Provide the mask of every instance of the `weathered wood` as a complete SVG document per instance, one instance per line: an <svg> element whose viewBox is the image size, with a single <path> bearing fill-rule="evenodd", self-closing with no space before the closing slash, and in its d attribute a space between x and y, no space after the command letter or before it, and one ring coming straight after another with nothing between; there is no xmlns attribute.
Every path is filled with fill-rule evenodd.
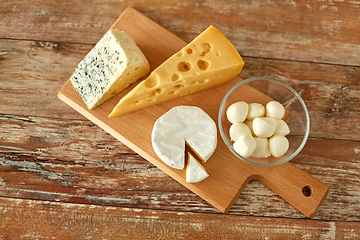
<svg viewBox="0 0 360 240"><path fill-rule="evenodd" d="M153 149L150 137L154 122L164 113L175 106L182 105L193 105L203 109L215 122L218 116L220 101L233 85L243 80L237 76L221 85L208 90L170 101L113 118L108 117L115 105L119 102L121 93L90 111L68 79L57 95L63 101L143 157L216 208L222 212L228 212L246 184L251 180L259 180L283 198L307 217L313 217L329 192L328 186L314 177L298 168L291 163L265 168L241 161L229 151L223 141L218 141L216 150L206 165L206 171L210 174L207 179L196 184L188 183L185 179L185 171L172 168L159 159ZM186 46L186 43L133 8L128 8L118 19L111 28L118 29L129 33L147 58L152 69L158 66L165 60L182 48ZM249 87L237 92L242 98L228 100L232 102L241 100L249 102L257 101L264 104L271 100L268 96L255 89ZM312 187L312 194L305 196L302 191L303 187ZM270 162L277 161L274 157ZM172 41L172 45L167 44Z"/></svg>
<svg viewBox="0 0 360 240"><path fill-rule="evenodd" d="M195 0L183 2L172 1L165 3L153 0L149 1L141 0L126 2L112 0L105 3L94 1L64 1L60 4L44 0L36 0L29 6L26 1L8 1L2 4L0 12L0 38L26 39L57 42L70 42L95 44L124 10L128 7L133 7L187 42L191 40L211 24L216 25L234 44L241 54L248 56L267 58L286 59L315 62L333 63L347 65L359 65L359 47L360 29L358 19L360 10L357 1L329 1L311 2L302 0L288 1L268 1L260 3L256 1L245 2L223 1L209 1L205 2Z"/></svg>
<svg viewBox="0 0 360 240"><path fill-rule="evenodd" d="M348 66L332 64L315 63L283 60L271 59L244 57L245 65L240 75L243 79L256 76L269 76L280 80L287 81L291 80L300 81L307 83L327 83L351 86L356 86L360 85L360 68L357 66Z"/></svg>
<svg viewBox="0 0 360 240"><path fill-rule="evenodd" d="M132 238L170 237L211 236L233 239L237 236L256 239L358 239L360 215L359 136L358 121L359 117L360 51L359 2L355 1L228 1L169 1L165 3L151 0L121 1L76 1L18 0L1 2L0 15L0 197L0 239L94 238ZM290 84L301 93L309 108L311 123L310 138L305 147L292 163L324 182L330 187L330 192L313 220L302 220L303 215L258 181L250 181L227 214L217 214L218 211L165 174L57 99L56 94L80 61L127 7L133 7L188 43L210 24L214 24L232 41L245 60L245 66L240 76L244 78L263 75L277 78ZM41 200L19 200L25 198Z"/></svg>
<svg viewBox="0 0 360 240"><path fill-rule="evenodd" d="M252 239L358 239L360 235L360 222L319 221L313 220L279 219L259 217L245 217L220 214L204 214L185 212L152 210L135 208L124 208L78 204L67 204L55 202L14 199L0 197L0 204L0 237L7 239L28 239L39 238L44 239L48 238L57 239L84 239L88 238L115 239L223 239L243 238Z"/></svg>
<svg viewBox="0 0 360 240"><path fill-rule="evenodd" d="M0 95L1 113L17 113L21 112L25 115L32 114L30 115L45 116L44 113L48 116L60 117L81 116L78 114L74 115L75 111L66 107L67 106L57 99L56 94L62 85L64 80L70 76L79 62L93 46L73 44L61 44L46 42L38 42L11 40L6 40L2 39L0 42L0 65L1 69L0 74Z"/></svg>
<svg viewBox="0 0 360 240"><path fill-rule="evenodd" d="M0 90L0 106L2 114L18 114L39 116L84 119L81 115L77 113L61 101L57 99L56 94L67 78L71 75L78 63L93 46L87 45L62 43L58 44L42 42L33 42L14 40L0 40L2 54L0 60L2 70L0 74L1 81ZM302 62L249 58L245 58L245 66L240 75L244 78L263 75L277 78L288 83L300 92L306 103L311 115L311 136L321 138L334 138L359 140L360 130L356 127L359 117L359 110L360 105L359 96L360 67L354 67L324 64L313 64Z"/></svg>
<svg viewBox="0 0 360 240"><path fill-rule="evenodd" d="M173 180L160 170L130 150L118 141L88 121L80 120L54 119L36 117L2 116L0 128L0 196L88 203L105 205L144 208L217 213L216 209L211 206ZM318 139L310 138L302 151L292 162L297 166L329 185L330 192L316 215L313 219L349 221L360 221L360 207L356 203L360 197L360 170L359 157L360 149L358 141ZM277 195L258 181L252 181L245 188L231 209L230 214L252 215L259 216L301 218L304 217Z"/></svg>

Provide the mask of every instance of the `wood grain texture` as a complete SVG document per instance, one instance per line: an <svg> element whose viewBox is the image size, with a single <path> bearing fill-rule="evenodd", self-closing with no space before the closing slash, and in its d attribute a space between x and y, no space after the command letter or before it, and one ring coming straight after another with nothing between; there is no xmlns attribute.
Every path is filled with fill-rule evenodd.
<svg viewBox="0 0 360 240"><path fill-rule="evenodd" d="M4 39L0 39L1 44L0 47L0 66L2 70L0 72L1 83L0 88L0 102L2 103L1 110L2 113L17 113L21 112L25 115L45 116L62 117L67 117L74 116L74 111L67 109L65 104L58 100L56 95L58 90L61 88L64 75L69 76L72 74L77 65L92 47L88 45L70 44L63 43L59 44L50 42L24 41ZM36 97L30 93L36 93ZM13 109L16 105L17 109Z"/></svg>
<svg viewBox="0 0 360 240"><path fill-rule="evenodd" d="M56 94L63 84L64 78L71 75L79 62L94 45L43 42L12 40L0 40L1 44L0 48L1 52L0 65L3 69L0 73L1 83L0 92L1 112L5 114L16 114L20 112L25 115L30 115L48 117L77 118L84 119L81 115L71 109L57 98ZM271 77L277 78L289 84L302 94L302 96L307 104L311 114L317 114L317 119L323 117L321 124L310 130L314 130L320 127L332 131L333 120L346 111L354 121L358 118L357 114L359 90L360 68L347 66L277 60L244 57L246 63L240 75L243 78L265 75ZM336 126L340 129L331 135L340 134L349 135L349 131L358 131L349 123ZM352 98L343 101L344 95ZM327 131L317 131L321 134L327 134ZM312 126L320 122L313 120ZM330 137L325 135L313 137ZM35 91L38 97L32 96ZM347 138L340 135L341 139ZM27 100L25 105L23 99Z"/></svg>
<svg viewBox="0 0 360 240"><path fill-rule="evenodd" d="M230 0L220 1L211 1L189 0L180 2L174 1L167 2L151 0L122 1L110 0L105 3L96 1L63 1L59 4L44 0L33 0L30 8L25 1L5 1L0 11L0 30L2 38L26 39L59 42L71 42L95 44L124 10L128 7L133 7L187 42L191 40L210 24L215 24L230 40L243 56L255 56L264 58L287 59L302 61L332 63L347 65L358 65L359 52L360 24L358 17L360 10L357 1L314 1L296 0L284 2L280 1L267 1L263 2L253 1L237 2Z"/></svg>
<svg viewBox="0 0 360 240"><path fill-rule="evenodd" d="M4 238L29 239L44 239L48 238L57 239L86 239L90 238L101 239L208 239L232 239L236 238L257 239L357 239L360 235L360 224L356 222L340 222L332 221L326 222L313 220L281 219L273 219L258 217L245 217L222 214L205 214L133 208L123 208L78 204L67 204L55 202L14 199L0 197L0 217L0 237ZM33 218L34 214L38 217Z"/></svg>
<svg viewBox="0 0 360 240"><path fill-rule="evenodd" d="M358 239L360 217L359 148L359 86L360 80L359 1L230 1L141 1L85 1L7 0L1 2L0 15L0 197L0 239L43 239L64 237L83 239L133 235L139 238L145 238L141 234L155 229L159 237L175 233L185 238L189 232L235 237L240 236L250 239ZM327 184L331 190L316 215L310 220L303 220L303 215L259 181L250 181L227 214L218 214L214 208L118 141L57 99L56 93L63 84L64 77L70 76L79 62L127 7L133 7L188 43L209 24L214 24L232 41L243 57L245 65L239 77L243 78L264 75L281 79L300 91L308 106L311 122L310 138L301 153L291 162ZM176 225L180 213L188 224ZM163 216L162 221L154 222L155 216Z"/></svg>
<svg viewBox="0 0 360 240"><path fill-rule="evenodd" d="M237 77L217 87L181 98L177 99L134 112L113 118L107 117L119 100L119 95L124 96L123 92L93 110L89 110L68 79L58 94L59 98L83 115L135 151L183 185L211 204L222 212L228 211L247 183L251 180L260 180L300 211L307 217L313 217L329 192L328 186L290 163L269 167L261 167L240 161L227 148L223 141L218 141L216 150L205 166L210 176L205 180L192 185L185 181L185 170L175 170L168 166L157 157L152 148L150 138L145 136L151 136L154 122L162 115L174 106L185 105L197 106L202 109L217 123L218 111L221 100L231 87L242 79ZM163 28L143 15L133 8L127 8L111 28L127 31L147 57L152 69L187 44L185 43ZM228 100L235 102L241 100L249 102L259 102L265 105L270 99L259 91L249 86L242 91L237 92L242 97L235 100ZM307 197L301 191L305 188L311 189L310 193ZM167 42L174 43L169 46ZM154 35L151 33L159 33ZM154 42L158 44L150 44Z"/></svg>
<svg viewBox="0 0 360 240"><path fill-rule="evenodd" d="M37 117L25 118L21 116L2 116L0 132L0 170L0 196L25 198L54 201L75 202L128 207L140 207L144 208L216 213L216 209L179 184L153 165L133 152L111 136L90 122L83 120L52 119ZM300 153L292 162L297 166L326 183L331 190L314 219L345 221L360 221L360 207L356 203L360 197L360 181L359 146L357 141L319 139L311 138ZM273 217L282 217L303 218L301 214L263 184L257 181L251 181L244 189L230 210L229 214L252 215L259 215Z"/></svg>

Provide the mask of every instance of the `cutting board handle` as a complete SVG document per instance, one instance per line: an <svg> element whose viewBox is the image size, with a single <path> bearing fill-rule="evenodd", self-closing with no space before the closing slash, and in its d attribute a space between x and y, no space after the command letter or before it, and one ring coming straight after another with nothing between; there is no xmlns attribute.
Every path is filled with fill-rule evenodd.
<svg viewBox="0 0 360 240"><path fill-rule="evenodd" d="M301 212L306 216L310 218L314 216L326 197L329 191L329 187L325 184L306 172L291 163L286 163L278 166L268 167L262 167L261 175L256 175L255 179L259 180Z"/></svg>

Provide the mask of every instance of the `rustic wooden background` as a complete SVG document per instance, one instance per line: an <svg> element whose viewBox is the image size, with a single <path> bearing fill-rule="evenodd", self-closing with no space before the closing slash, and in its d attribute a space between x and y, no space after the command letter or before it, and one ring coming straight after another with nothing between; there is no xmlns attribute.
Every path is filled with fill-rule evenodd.
<svg viewBox="0 0 360 240"><path fill-rule="evenodd" d="M217 1L158 1L154 0L120 1L113 0L101 1L0 0L0 239L107 239L156 238L160 239L197 238L298 239L360 239L360 11L360 1L321 0L317 1L300 0L238 1L231 0ZM311 122L310 137L304 149L292 162L329 186L330 192L316 215L310 220L258 181L250 182L227 214L223 214L76 112L57 98L57 92L72 73L79 62L110 27L127 7L133 7L184 40L189 42L211 23L226 35L244 58L245 66L240 74L242 78L265 75L283 80L300 92L309 109Z"/></svg>

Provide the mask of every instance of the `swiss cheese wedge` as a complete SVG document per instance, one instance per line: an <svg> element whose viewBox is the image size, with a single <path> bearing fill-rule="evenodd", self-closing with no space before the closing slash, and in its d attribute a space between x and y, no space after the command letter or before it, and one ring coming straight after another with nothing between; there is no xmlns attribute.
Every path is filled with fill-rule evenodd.
<svg viewBox="0 0 360 240"><path fill-rule="evenodd" d="M218 30L214 26L210 26L190 43L153 70L149 77L141 82L126 95L122 98L109 115L109 117L112 117L135 111L167 101L194 93L220 85L228 81L240 73L244 63L239 53L226 37Z"/></svg>

